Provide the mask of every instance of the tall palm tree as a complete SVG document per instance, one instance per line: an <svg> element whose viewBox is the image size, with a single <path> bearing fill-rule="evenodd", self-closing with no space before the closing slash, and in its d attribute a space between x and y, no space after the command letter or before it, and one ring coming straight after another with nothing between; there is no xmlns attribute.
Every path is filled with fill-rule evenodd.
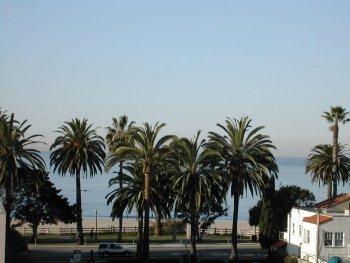
<svg viewBox="0 0 350 263"><path fill-rule="evenodd" d="M345 109L340 106L333 106L335 107L331 107L329 112L325 112L322 116L324 118L331 124L330 129L332 131L333 135L332 155L333 161L333 197L337 195L337 183L338 179L336 178L337 162L337 157L339 148L338 147L339 123L344 124L345 124L350 121L350 118L348 118L349 113Z"/></svg>
<svg viewBox="0 0 350 263"><path fill-rule="evenodd" d="M175 192L173 188L172 183L173 176L176 172L176 169L169 160L165 160L158 165L154 168L152 185L155 190L156 188L157 194L153 198L155 203L154 207L155 211L156 222L155 226L155 230L154 232L155 236L162 236L162 218L170 218L173 208L175 200Z"/></svg>
<svg viewBox="0 0 350 263"><path fill-rule="evenodd" d="M337 153L336 164L336 170L334 170L333 151L333 146L329 144L322 144L314 147L308 157L306 164L306 173L310 173L312 176L312 182L317 182L320 184L327 185L327 198L332 198L332 185L334 181L334 177L336 178L336 182L342 181L344 183L349 180L350 166L350 160L349 156L345 151L344 145L337 146L338 150Z"/></svg>
<svg viewBox="0 0 350 263"><path fill-rule="evenodd" d="M142 172L142 165L138 163L133 163L125 166L124 169L128 172L123 175L123 187L121 188L119 187L113 190L106 196L108 205L112 203L112 210L111 214L112 218L118 217L120 213L125 211L126 208L129 214L134 208L137 212L138 218L138 233L137 254L141 255L142 250L141 245L143 234L143 215L144 193L144 176ZM163 209L159 206L163 203L159 201L163 198L159 194L159 189L153 186L157 185L152 182L150 189L150 207L154 212ZM109 181L109 188L119 183L121 175L118 172L118 175ZM155 180L155 177L152 177L151 180Z"/></svg>
<svg viewBox="0 0 350 263"><path fill-rule="evenodd" d="M27 180L31 180L31 178L27 178L28 171L38 169L44 171L45 167L44 161L40 155L40 152L32 147L36 144L41 143L38 139L43 136L37 134L29 136L26 136L27 131L30 129L31 125L28 125L26 120L21 123L17 122L14 118L14 113L10 117L3 115L0 121L0 186L5 188L5 196L4 205L6 212L6 230L8 234L10 229L11 214L13 203L13 192L16 187L19 186Z"/></svg>
<svg viewBox="0 0 350 263"><path fill-rule="evenodd" d="M191 233L190 244L191 242L190 254L191 262L196 262L196 243L198 232L198 226L199 212L206 200L210 200L213 194L210 190L214 189L214 185L219 183L220 175L208 166L208 155L206 151L203 151L204 140L199 141L200 131L198 131L196 136L191 140L184 138L175 141L172 145L175 152L175 158L178 163L179 171L174 180L174 188L177 189L178 196L176 200L175 210L183 211L184 209L189 212L190 216Z"/></svg>
<svg viewBox="0 0 350 263"><path fill-rule="evenodd" d="M111 127L107 127L107 131L106 140L108 146L109 152L113 152L116 148L118 144L118 142L128 139L127 134L128 129L134 125L133 121L129 123L128 121L128 117L125 115L123 115L118 118L112 118L113 123ZM119 219L119 224L118 239L117 237L118 243L122 241L123 216L123 214L124 210L119 212L121 213L117 216ZM125 160L119 160L119 188L123 188L123 164ZM110 167L106 167L106 170L108 171L112 168Z"/></svg>
<svg viewBox="0 0 350 263"><path fill-rule="evenodd" d="M249 191L252 195L260 193L270 175L277 176L278 168L274 157L271 150L275 148L268 136L260 133L263 127L252 128L251 121L247 116L238 120L227 119L225 125L219 124L216 125L224 131L224 135L213 132L209 132L209 142L205 145L220 158L226 174L226 181L231 189L231 195L234 201L233 206L232 237L231 235L232 242L230 258L230 262L237 262L237 223L238 217L239 199L243 196L244 192Z"/></svg>
<svg viewBox="0 0 350 263"><path fill-rule="evenodd" d="M148 262L149 258L149 220L150 198L150 184L151 168L154 167L161 162L164 157L169 151L169 150L166 144L175 136L167 135L159 138L159 131L166 125L163 123L157 123L153 126L146 123L141 127L132 127L128 133L128 136L130 136L131 140L119 142L118 145L111 156L111 159L117 160L128 160L140 163L142 166L142 172L144 176L144 241L144 246L143 253L145 262Z"/></svg>
<svg viewBox="0 0 350 263"><path fill-rule="evenodd" d="M79 244L83 244L84 240L82 222L81 195L81 184L80 180L81 172L86 176L94 177L98 172L102 174L105 155L105 150L104 141L102 137L97 135L96 130L92 125L88 123L87 119L80 120L78 119L72 119L71 121L67 122L56 131L59 135L55 140L50 149L52 151L50 157L50 165L54 167L54 173L57 169L58 173L63 176L69 173L70 176L75 176L76 182L76 196L77 218L77 236Z"/></svg>

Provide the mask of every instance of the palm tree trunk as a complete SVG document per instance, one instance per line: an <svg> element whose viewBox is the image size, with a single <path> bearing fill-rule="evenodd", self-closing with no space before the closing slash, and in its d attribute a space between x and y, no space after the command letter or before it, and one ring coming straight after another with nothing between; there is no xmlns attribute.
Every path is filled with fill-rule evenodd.
<svg viewBox="0 0 350 263"><path fill-rule="evenodd" d="M84 244L84 240L82 222L82 217L81 198L81 193L80 176L80 172L78 173L77 171L76 176L76 196L77 214L77 241L79 245L83 245Z"/></svg>
<svg viewBox="0 0 350 263"><path fill-rule="evenodd" d="M156 208L156 221L155 236L161 236L162 234L162 224L161 220L162 218L160 210L157 206Z"/></svg>
<svg viewBox="0 0 350 263"><path fill-rule="evenodd" d="M142 256L143 238L143 212L141 208L138 213L138 234L137 249L137 253L136 253L138 257Z"/></svg>
<svg viewBox="0 0 350 263"><path fill-rule="evenodd" d="M5 187L5 199L4 206L6 214L6 238L7 242L5 242L5 251L8 251L9 242L8 239L10 237L11 223L11 214L12 204L11 185L11 175L8 175L6 180ZM7 262L7 260L9 259L5 258L5 262ZM9 257L11 257L11 255L6 255Z"/></svg>
<svg viewBox="0 0 350 263"><path fill-rule="evenodd" d="M123 214L122 212L119 216L119 228L117 240L118 242L122 242L123 223ZM122 160L119 164L119 188L120 190L123 186L123 164Z"/></svg>
<svg viewBox="0 0 350 263"><path fill-rule="evenodd" d="M197 258L196 257L196 241L197 231L196 222L195 207L195 197L192 193L191 202L191 210L190 223L191 227L190 246L190 261L191 263L195 263ZM193 192L194 194L194 191Z"/></svg>
<svg viewBox="0 0 350 263"><path fill-rule="evenodd" d="M191 215L190 226L191 224L191 235L190 240L191 244L190 249L190 262L192 263L196 262L196 243L196 235L197 237L196 228L196 223L195 216L193 215Z"/></svg>
<svg viewBox="0 0 350 263"><path fill-rule="evenodd" d="M334 178L333 177L329 178L327 185L327 197L329 200L332 196L332 186L333 182L332 178Z"/></svg>
<svg viewBox="0 0 350 263"><path fill-rule="evenodd" d="M231 247L231 251L230 255L229 262L234 263L238 262L237 240L237 226L238 216L239 198L238 191L235 191L233 198L233 203L234 201L233 208L233 215L232 228L231 243L232 241Z"/></svg>
<svg viewBox="0 0 350 263"><path fill-rule="evenodd" d="M333 147L332 151L333 167L333 196L334 198L337 194L337 178L336 169L337 165L338 147L338 138L339 128L338 123L336 120L335 123L333 127Z"/></svg>
<svg viewBox="0 0 350 263"><path fill-rule="evenodd" d="M143 255L144 257L143 262L147 262L146 263L149 261L149 211L150 213L149 196L150 189L149 180L149 172L145 173L144 172L145 180L144 203L144 223L143 250Z"/></svg>

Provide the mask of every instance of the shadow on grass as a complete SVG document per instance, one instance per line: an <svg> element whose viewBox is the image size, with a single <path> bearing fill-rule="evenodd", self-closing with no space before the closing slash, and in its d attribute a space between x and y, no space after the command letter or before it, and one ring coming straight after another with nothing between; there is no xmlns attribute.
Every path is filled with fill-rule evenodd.
<svg viewBox="0 0 350 263"><path fill-rule="evenodd" d="M45 235L39 235L37 240L37 244L55 244L59 243L68 244L75 244L76 240L75 236L69 236L71 235L63 236L56 235L50 234ZM165 235L163 236L150 236L150 243L153 244L180 243L180 242L184 244L189 242L184 235L178 236L174 242L171 235ZM198 244L221 243L230 243L230 235L209 235L202 239ZM103 242L116 242L117 238L117 234L100 234L97 239L92 239L86 235L86 244L98 243ZM123 236L123 240L121 243L136 243L138 238L134 235L127 235L127 234ZM252 242L249 237L242 238L237 241L240 243L245 243ZM25 241L29 244L32 243L29 236L24 236Z"/></svg>

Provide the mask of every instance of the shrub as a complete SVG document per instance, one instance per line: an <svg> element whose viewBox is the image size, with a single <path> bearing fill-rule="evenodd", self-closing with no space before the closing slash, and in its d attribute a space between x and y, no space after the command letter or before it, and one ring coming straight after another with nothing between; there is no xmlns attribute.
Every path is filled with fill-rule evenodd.
<svg viewBox="0 0 350 263"><path fill-rule="evenodd" d="M284 260L285 263L298 263L298 259L294 256L290 255L287 255Z"/></svg>

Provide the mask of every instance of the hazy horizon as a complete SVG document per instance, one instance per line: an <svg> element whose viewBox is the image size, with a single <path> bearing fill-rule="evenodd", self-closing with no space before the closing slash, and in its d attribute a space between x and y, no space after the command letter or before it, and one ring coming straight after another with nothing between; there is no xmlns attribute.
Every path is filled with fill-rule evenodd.
<svg viewBox="0 0 350 263"><path fill-rule="evenodd" d="M265 125L264 133L268 134L277 147L276 156L288 156L305 157L314 145L322 143L331 143L332 137L327 122L320 117L332 105L341 105L350 111L350 1L259 1L239 2L223 1L219 2L205 1L198 2L176 1L106 1L102 2L86 1L13 1L5 0L0 2L0 107L16 114L18 120L28 119L32 126L31 133L44 134L47 145L41 145L40 150L46 150L53 141L57 127L74 117L87 118L100 128L99 133L104 137L105 127L111 125L111 118L126 114L137 123L162 121L168 124L163 132L192 138L199 128L204 136L210 130L217 130L216 123L223 123L226 117L237 118L247 115L253 119L253 126ZM350 144L350 124L340 127L340 142Z"/></svg>

